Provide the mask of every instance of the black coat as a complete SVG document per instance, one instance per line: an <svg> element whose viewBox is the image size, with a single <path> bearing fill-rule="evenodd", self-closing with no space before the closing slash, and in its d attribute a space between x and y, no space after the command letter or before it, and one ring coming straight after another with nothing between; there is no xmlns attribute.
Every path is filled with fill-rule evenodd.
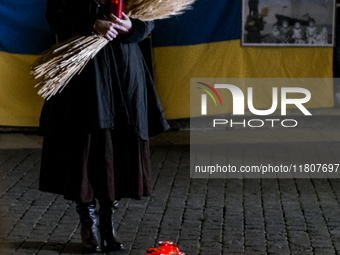
<svg viewBox="0 0 340 255"><path fill-rule="evenodd" d="M80 132L89 133L98 129L130 125L135 125L135 133L145 140L150 136L157 134L169 128L167 123L152 80L145 62L137 43L144 39L154 27L154 22L146 22L136 19L131 19L133 26L133 32L127 35L120 34L117 38L110 42L89 62L80 75L75 75L62 92L45 101L40 118L40 134L45 136L65 133ZM105 9L96 4L93 0L47 0L47 6L46 19L58 37L61 42L76 35L91 35L95 20L103 17Z"/></svg>

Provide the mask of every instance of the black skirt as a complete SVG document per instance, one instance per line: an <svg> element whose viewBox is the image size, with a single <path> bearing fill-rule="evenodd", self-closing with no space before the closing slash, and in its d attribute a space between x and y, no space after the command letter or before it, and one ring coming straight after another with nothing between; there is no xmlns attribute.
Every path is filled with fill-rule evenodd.
<svg viewBox="0 0 340 255"><path fill-rule="evenodd" d="M65 199L86 203L92 201L95 197L99 200L119 200L122 198L127 198L140 199L144 196L150 196L152 187L149 143L148 140L144 140L135 134L133 125L114 129L101 129L92 133L86 134L80 133L61 136L44 136L39 185L39 190L63 195Z"/></svg>

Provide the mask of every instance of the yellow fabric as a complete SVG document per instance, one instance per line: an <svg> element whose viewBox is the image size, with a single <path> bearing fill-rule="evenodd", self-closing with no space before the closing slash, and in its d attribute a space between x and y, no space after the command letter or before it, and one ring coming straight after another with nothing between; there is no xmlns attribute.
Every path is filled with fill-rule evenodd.
<svg viewBox="0 0 340 255"><path fill-rule="evenodd" d="M159 96L167 119L185 118L190 117L190 78L306 78L332 78L333 48L283 48L241 47L239 40L214 43L204 44L189 46L161 47L153 49L154 69L155 80L157 91ZM332 86L326 86L321 89L315 86L307 87L313 95L318 95L319 100L312 102L319 102L314 104L310 103L308 108L323 107L332 107L334 103ZM264 105L271 105L271 97L261 98L261 93L256 93L253 100L257 102L264 100Z"/></svg>
<svg viewBox="0 0 340 255"><path fill-rule="evenodd" d="M40 113L43 103L43 99L37 95L38 88L34 88L36 81L29 75L29 68L34 61L39 56L14 54L4 52L0 52L0 78L1 82L0 89L0 125L5 126L25 126L30 127L39 125L39 119Z"/></svg>
<svg viewBox="0 0 340 255"><path fill-rule="evenodd" d="M186 118L190 116L190 78L223 78L227 77L240 78L256 78L260 77L267 78L288 78L292 77L301 78L311 78L332 77L332 48L260 48L240 47L240 41L228 41L222 42L190 46L154 48L154 70L156 86L167 119ZM38 126L40 113L43 103L43 99L37 95L38 88L34 88L36 81L29 75L29 68L38 56L32 55L23 55L0 52L0 126ZM313 95L318 95L318 103L310 103L308 108L321 107L333 107L333 86L326 86L321 89L312 85L309 89ZM254 101L258 102L262 100L260 93L255 93ZM272 105L267 96L263 105Z"/></svg>

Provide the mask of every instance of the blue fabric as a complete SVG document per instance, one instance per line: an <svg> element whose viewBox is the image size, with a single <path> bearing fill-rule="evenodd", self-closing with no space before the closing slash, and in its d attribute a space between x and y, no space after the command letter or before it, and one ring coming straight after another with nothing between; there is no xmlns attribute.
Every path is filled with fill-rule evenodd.
<svg viewBox="0 0 340 255"><path fill-rule="evenodd" d="M233 40L241 39L241 14L242 0L197 0L193 5L193 9L187 11L183 14L170 19L160 20L156 20L152 37L153 43L153 47L172 46L182 46Z"/></svg>
<svg viewBox="0 0 340 255"><path fill-rule="evenodd" d="M0 5L0 15L1 19L0 28L0 51L11 53L36 55L49 48L53 44L55 43L55 37L52 31L49 27L45 19L46 0L1 0Z"/></svg>
<svg viewBox="0 0 340 255"><path fill-rule="evenodd" d="M153 47L192 45L206 43L240 39L241 31L241 0L197 0L193 6L193 10L188 10L184 14L168 19L156 21L156 26L153 35ZM0 24L0 51L11 53L36 55L47 49L55 42L55 36L45 20L46 0L31 0L27 1L19 0L15 1L11 0L2 0L0 3L0 16L2 21Z"/></svg>

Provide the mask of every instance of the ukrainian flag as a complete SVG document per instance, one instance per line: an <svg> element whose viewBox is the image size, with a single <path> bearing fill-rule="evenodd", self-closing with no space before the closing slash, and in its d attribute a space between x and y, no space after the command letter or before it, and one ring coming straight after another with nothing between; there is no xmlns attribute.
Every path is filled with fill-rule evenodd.
<svg viewBox="0 0 340 255"><path fill-rule="evenodd" d="M27 1L19 0L15 1L11 0L2 0L0 3L0 15L1 19L0 28L0 119L0 125L15 126L38 126L40 113L43 102L42 98L36 94L38 89L33 87L36 83L29 74L29 68L40 53L50 47L55 41L54 36L45 19L45 9L46 1L38 0L31 0Z"/></svg>
<svg viewBox="0 0 340 255"><path fill-rule="evenodd" d="M227 77L238 78L244 78L271 77L275 78L286 77L309 78L332 77L332 48L253 48L240 46L241 26L241 0L197 0L191 10L182 15L166 20L157 21L153 36L153 57L155 81L164 110L168 119L185 118L190 116L190 78L223 78ZM17 126L38 126L40 111L44 100L37 95L38 88L33 88L36 83L29 74L29 68L40 53L54 44L54 36L45 19L45 10L46 0L1 0L0 5L0 14L1 18L0 33L0 125ZM318 95L320 99L313 107L328 107L333 106L333 86L328 86L309 88L312 94Z"/></svg>
<svg viewBox="0 0 340 255"><path fill-rule="evenodd" d="M167 119L186 118L190 116L190 78L333 78L332 68L333 48L283 48L241 47L241 18L242 0L197 0L193 6L193 10L187 12L183 15L166 20L157 21L156 26L152 35L154 72L157 89ZM308 87L312 95L317 95L319 100L313 100L313 104L309 104L309 108L332 107L334 103L333 96L333 85L329 83L325 85ZM269 109L272 103L270 97L262 98L260 92L253 101L262 101ZM231 107L227 112L232 112Z"/></svg>

